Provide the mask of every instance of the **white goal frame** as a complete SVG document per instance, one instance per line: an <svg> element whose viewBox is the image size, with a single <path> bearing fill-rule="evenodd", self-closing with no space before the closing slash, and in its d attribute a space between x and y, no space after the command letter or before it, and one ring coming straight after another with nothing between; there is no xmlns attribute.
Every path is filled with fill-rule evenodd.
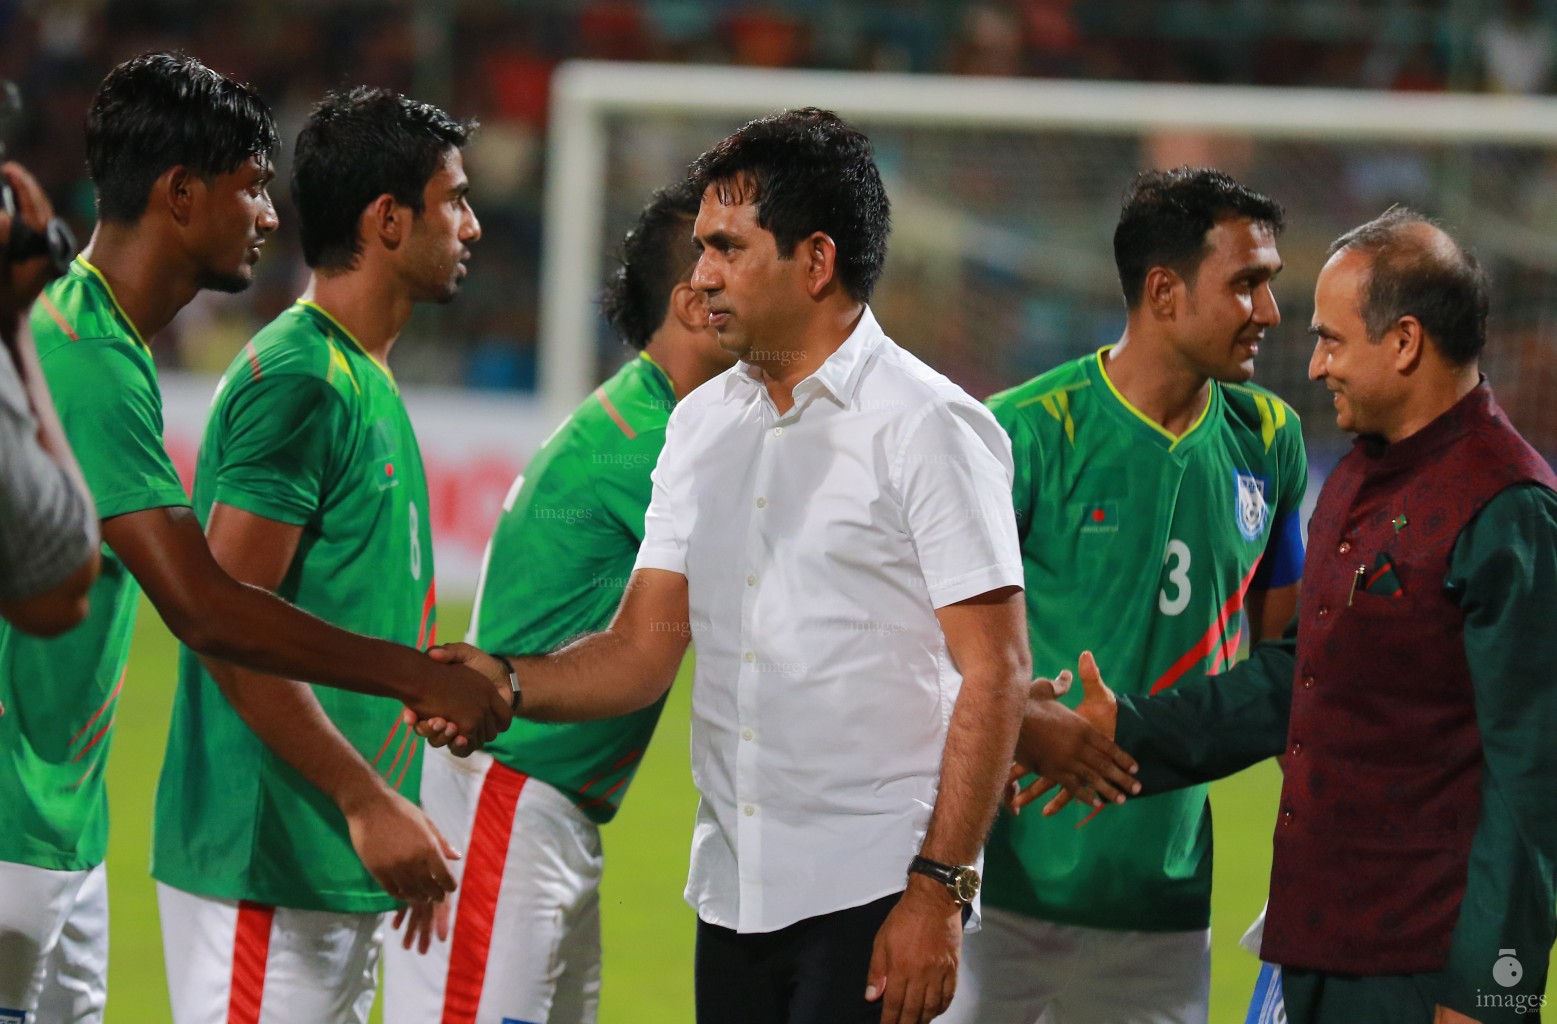
<svg viewBox="0 0 1557 1024"><path fill-rule="evenodd" d="M816 105L868 123L1020 130L1060 129L1108 134L1179 130L1265 139L1469 144L1491 143L1557 146L1557 98L1092 82L568 61L552 79L544 215L539 342L539 397L547 414L560 420L595 386L595 300L603 259L608 116L636 112L754 117L788 107Z"/></svg>

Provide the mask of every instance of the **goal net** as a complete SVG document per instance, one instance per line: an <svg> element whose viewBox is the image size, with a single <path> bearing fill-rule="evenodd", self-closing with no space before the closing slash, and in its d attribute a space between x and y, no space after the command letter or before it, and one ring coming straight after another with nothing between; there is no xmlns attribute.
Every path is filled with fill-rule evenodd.
<svg viewBox="0 0 1557 1024"><path fill-rule="evenodd" d="M1331 239L1398 202L1434 216L1479 254L1493 281L1492 333L1483 366L1515 423L1550 458L1557 449L1557 101L1523 98L1150 85L576 63L562 66L553 83L541 336L542 399L555 415L566 411L625 357L601 319L595 301L615 246L650 192L680 175L695 156L753 116L795 105L833 108L872 137L894 212L888 259L873 305L888 335L980 397L1117 339L1125 319L1110 247L1121 191L1137 169L1187 164L1217 166L1286 206L1289 226L1279 245L1287 267L1274 286L1284 319L1263 345L1255 376L1300 411L1315 459L1328 467L1342 443L1325 389L1306 380L1313 284Z"/></svg>

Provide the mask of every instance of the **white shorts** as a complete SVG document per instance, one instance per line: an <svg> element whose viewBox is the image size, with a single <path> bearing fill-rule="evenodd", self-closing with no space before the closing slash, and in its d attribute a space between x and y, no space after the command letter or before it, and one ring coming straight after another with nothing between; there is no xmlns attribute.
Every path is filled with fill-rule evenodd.
<svg viewBox="0 0 1557 1024"><path fill-rule="evenodd" d="M175 1024L365 1024L374 1001L383 913L338 913L302 910L199 896L158 882L157 890L172 1015Z"/></svg>
<svg viewBox="0 0 1557 1024"><path fill-rule="evenodd" d="M463 860L451 862L461 886L452 897L453 921L449 942L434 941L427 955L402 949L400 934L391 932L386 943L384 1024L591 1024L596 1020L600 988L599 882L604 868L598 829L570 800L553 787L509 769L482 752L462 760L430 747L426 752L421 789L422 805L448 840L463 851Z"/></svg>
<svg viewBox="0 0 1557 1024"><path fill-rule="evenodd" d="M985 905L982 931L966 936L955 997L941 1024L1205 1024L1209 1012L1210 930L1171 932L1131 932L1058 925Z"/></svg>
<svg viewBox="0 0 1557 1024"><path fill-rule="evenodd" d="M107 879L104 865L81 871L58 871L0 861L0 1024L97 1024L102 1020L106 996L108 943Z"/></svg>

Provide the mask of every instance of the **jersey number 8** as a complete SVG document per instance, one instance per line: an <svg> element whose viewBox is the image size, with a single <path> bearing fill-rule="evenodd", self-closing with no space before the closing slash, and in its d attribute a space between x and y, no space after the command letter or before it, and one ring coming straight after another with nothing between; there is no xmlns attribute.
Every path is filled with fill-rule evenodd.
<svg viewBox="0 0 1557 1024"><path fill-rule="evenodd" d="M408 502L410 551L410 570L413 581L419 581L421 565L421 550L419 534L419 512L414 502Z"/></svg>

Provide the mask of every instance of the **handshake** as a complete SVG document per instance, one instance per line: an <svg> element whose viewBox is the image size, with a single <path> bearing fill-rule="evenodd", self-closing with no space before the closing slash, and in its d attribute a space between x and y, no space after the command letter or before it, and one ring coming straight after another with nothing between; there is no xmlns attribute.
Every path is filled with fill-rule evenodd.
<svg viewBox="0 0 1557 1024"><path fill-rule="evenodd" d="M1044 816L1054 815L1074 799L1099 810L1107 803L1123 804L1129 796L1139 795L1142 785L1135 779L1138 763L1114 743L1118 709L1117 700L1102 678L1092 653L1082 652L1078 666L1084 698L1073 711L1057 699L1069 691L1073 676L1069 670L1062 671L1056 679L1037 679L1031 685L1004 802L1013 814L1058 787L1062 790L1043 807ZM1037 779L1023 787L1020 779L1036 773Z"/></svg>
<svg viewBox="0 0 1557 1024"><path fill-rule="evenodd" d="M450 643L429 649L428 656L443 665L462 666L472 671L460 674L470 680L456 691L440 686L415 704L408 704L402 716L403 722L434 747L447 747L458 756L467 756L506 730L519 710L521 698L517 675L509 659L490 655L466 643Z"/></svg>

